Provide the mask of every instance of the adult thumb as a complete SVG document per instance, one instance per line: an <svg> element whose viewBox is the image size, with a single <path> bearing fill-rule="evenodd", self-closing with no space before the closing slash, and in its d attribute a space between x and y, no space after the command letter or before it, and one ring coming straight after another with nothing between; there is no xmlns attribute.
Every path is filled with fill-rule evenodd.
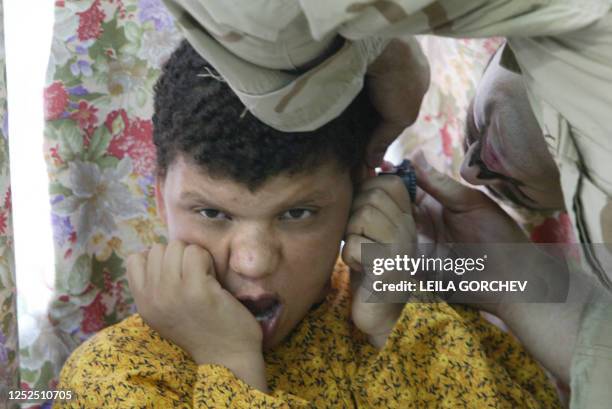
<svg viewBox="0 0 612 409"><path fill-rule="evenodd" d="M483 193L475 189L470 188L462 184L458 181L434 168L427 160L421 150L413 156L411 160L414 166L417 178L417 183L420 188L431 196L447 209L458 212L465 211L483 204Z"/></svg>

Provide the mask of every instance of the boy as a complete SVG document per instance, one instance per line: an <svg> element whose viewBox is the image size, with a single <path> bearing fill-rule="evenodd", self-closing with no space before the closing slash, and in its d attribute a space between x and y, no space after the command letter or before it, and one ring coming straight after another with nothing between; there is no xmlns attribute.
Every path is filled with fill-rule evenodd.
<svg viewBox="0 0 612 409"><path fill-rule="evenodd" d="M274 130L252 117L224 82L186 42L172 55L156 88L154 135L158 156L157 203L159 213L168 226L169 245L157 245L148 252L129 259L128 276L139 314L99 333L75 351L62 371L60 388L75 391L76 400L57 404L63 407L327 408L490 407L559 408L555 394L541 370L515 341L482 320L477 312L440 303L396 305L368 304L351 299L347 267L335 263L342 238L350 249L361 236L377 242L413 243L416 236L408 193L397 177L388 176L364 179L363 157L368 138L378 121L364 92L339 117L314 132L285 134ZM346 261L356 268L354 255Z"/></svg>

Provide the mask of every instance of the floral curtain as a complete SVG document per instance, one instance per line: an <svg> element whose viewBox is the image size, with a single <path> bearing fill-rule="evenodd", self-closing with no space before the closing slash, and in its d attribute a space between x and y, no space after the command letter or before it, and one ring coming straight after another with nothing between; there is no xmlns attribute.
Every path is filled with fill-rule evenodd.
<svg viewBox="0 0 612 409"><path fill-rule="evenodd" d="M0 140L0 407L8 406L7 394L8 390L18 388L18 344L16 311L16 288L13 245L10 176L8 139L8 126L5 59L4 24L3 2L0 0L0 131L1 135Z"/></svg>
<svg viewBox="0 0 612 409"><path fill-rule="evenodd" d="M20 335L25 341L21 351L21 385L23 389L53 390L63 363L71 351L84 340L106 326L117 322L134 311L125 275L125 257L163 239L164 231L155 214L153 193L154 149L152 142L152 91L161 67L182 38L160 0L63 0L55 2L55 20L51 54L44 93L45 107L45 154L48 170L55 252L55 285L47 316L36 318L38 325L31 333Z"/></svg>

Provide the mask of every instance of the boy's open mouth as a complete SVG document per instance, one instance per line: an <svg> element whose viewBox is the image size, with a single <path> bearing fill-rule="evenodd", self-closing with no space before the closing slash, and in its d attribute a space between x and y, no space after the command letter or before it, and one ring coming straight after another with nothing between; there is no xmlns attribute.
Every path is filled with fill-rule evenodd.
<svg viewBox="0 0 612 409"><path fill-rule="evenodd" d="M277 296L270 294L264 294L264 295L253 297L246 296L237 298L251 313L255 318L262 328L264 341L264 346L270 341L278 325L280 314L282 310L282 304Z"/></svg>
<svg viewBox="0 0 612 409"><path fill-rule="evenodd" d="M273 296L266 296L255 299L250 299L246 298L238 300L253 314L258 322L264 321L273 317L276 311L280 306L280 304L277 299Z"/></svg>

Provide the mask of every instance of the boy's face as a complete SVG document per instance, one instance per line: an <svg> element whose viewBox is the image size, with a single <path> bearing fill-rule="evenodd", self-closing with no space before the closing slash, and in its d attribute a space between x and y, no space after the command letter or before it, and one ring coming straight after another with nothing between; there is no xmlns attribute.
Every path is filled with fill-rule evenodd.
<svg viewBox="0 0 612 409"><path fill-rule="evenodd" d="M178 239L190 244L196 244L208 250L213 258L217 277L222 286L244 304L260 322L264 336L264 348L273 347L288 335L314 304L324 299L348 219L352 200L353 189L349 171L341 171L334 163L327 163L303 174L274 176L267 180L253 193L245 186L229 179L212 178L203 168L179 156L169 167L164 179L158 179L156 196L159 214L167 224L169 239Z"/></svg>

